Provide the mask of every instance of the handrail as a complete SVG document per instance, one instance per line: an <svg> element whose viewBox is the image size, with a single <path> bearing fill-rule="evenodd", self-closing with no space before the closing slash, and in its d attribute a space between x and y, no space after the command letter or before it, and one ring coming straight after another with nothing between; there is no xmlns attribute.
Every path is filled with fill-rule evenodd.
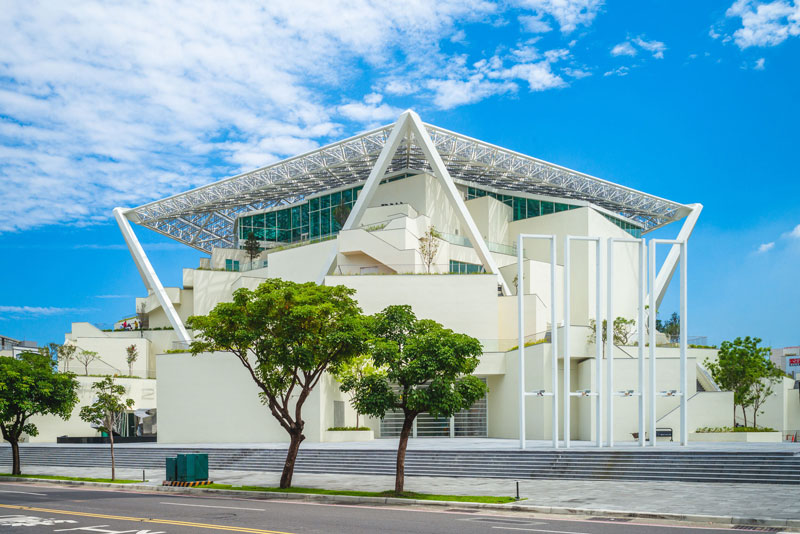
<svg viewBox="0 0 800 534"><path fill-rule="evenodd" d="M676 410L680 409L680 402L677 406L665 414L661 417L657 419L656 420L656 424L657 423L663 419ZM694 392L696 393L687 399L687 403L697 396L700 392Z"/></svg>

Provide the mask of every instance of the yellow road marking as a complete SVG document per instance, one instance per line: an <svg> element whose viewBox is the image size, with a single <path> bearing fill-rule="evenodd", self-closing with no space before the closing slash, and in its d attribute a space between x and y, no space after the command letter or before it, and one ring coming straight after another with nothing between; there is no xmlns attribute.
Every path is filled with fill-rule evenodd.
<svg viewBox="0 0 800 534"><path fill-rule="evenodd" d="M291 534L293 533L244 527L209 524L189 522L165 519L133 517L91 513L33 507L18 505L14 505L0 504L0 507L5 508L48 513L61 514L95 518L152 523L220 530L224 530L254 534Z"/></svg>

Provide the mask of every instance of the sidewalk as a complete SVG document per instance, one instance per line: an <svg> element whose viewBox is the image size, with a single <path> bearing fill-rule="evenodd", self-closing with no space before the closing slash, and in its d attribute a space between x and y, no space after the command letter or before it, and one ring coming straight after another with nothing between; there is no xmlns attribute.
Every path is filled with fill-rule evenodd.
<svg viewBox="0 0 800 534"><path fill-rule="evenodd" d="M518 504L525 506L550 507L659 514L703 515L766 519L800 519L800 487L794 485L655 482L590 481L574 480L520 480L520 496L525 499ZM409 491L439 494L512 496L516 493L514 481L505 479L430 477L409 477L405 480L405 489ZM394 477L388 476L297 474L293 476L293 486L348 490L381 491L393 489ZM277 487L281 473L242 471L212 470L209 474L214 483ZM23 466L23 473L102 478L110 477L110 470L103 468L74 468L30 466ZM119 468L117 478L142 480L142 470ZM164 475L163 470L147 470L145 475L151 485L160 485Z"/></svg>

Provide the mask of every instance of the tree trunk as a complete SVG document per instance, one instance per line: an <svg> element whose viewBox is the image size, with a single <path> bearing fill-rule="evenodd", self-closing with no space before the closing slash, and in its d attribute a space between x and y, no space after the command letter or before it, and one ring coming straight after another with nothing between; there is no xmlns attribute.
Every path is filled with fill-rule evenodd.
<svg viewBox="0 0 800 534"><path fill-rule="evenodd" d="M412 430L414 418L416 417L416 414L406 414L400 435L398 447L396 470L395 493L401 494L404 489L404 473L405 459L408 439Z"/></svg>
<svg viewBox="0 0 800 534"><path fill-rule="evenodd" d="M291 438L284 467L280 481L280 488L285 489L291 487L293 472L300 445L305 438L301 431L297 431L294 433L290 434Z"/></svg>
<svg viewBox="0 0 800 534"><path fill-rule="evenodd" d="M111 480L114 481L115 479L115 466L114 451L114 447L113 428L109 433L110 442L111 462Z"/></svg>
<svg viewBox="0 0 800 534"><path fill-rule="evenodd" d="M753 408L754 412L753 413L753 427L756 428L757 428L757 420L758 404L756 403L754 403Z"/></svg>
<svg viewBox="0 0 800 534"><path fill-rule="evenodd" d="M746 409L744 404L742 404L743 418L745 428L746 427L748 426L747 424L747 420Z"/></svg>
<svg viewBox="0 0 800 534"><path fill-rule="evenodd" d="M20 463L19 444L17 440L10 442L12 449L13 464L12 469L12 475L20 475L21 473Z"/></svg>

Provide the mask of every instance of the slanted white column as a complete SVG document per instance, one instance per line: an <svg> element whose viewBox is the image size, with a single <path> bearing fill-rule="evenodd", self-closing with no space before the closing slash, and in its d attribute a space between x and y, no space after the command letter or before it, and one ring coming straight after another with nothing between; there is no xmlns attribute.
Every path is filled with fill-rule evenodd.
<svg viewBox="0 0 800 534"><path fill-rule="evenodd" d="M660 305L662 301L677 266L678 259L680 255L680 242L687 242L695 226L703 207L702 203L688 205L692 210L685 220L678 235L674 241L672 246L663 265L659 271L655 281L651 283L655 289L656 297L655 301L656 307Z"/></svg>
<svg viewBox="0 0 800 534"><path fill-rule="evenodd" d="M410 109L402 113L390 134L342 229L348 230L358 226L364 213L369 206L395 153L406 135L415 138L432 169L435 177L439 180L448 199L454 207L456 215L481 262L486 271L496 275L500 286L504 295L510 295L510 291L496 263L457 189L455 184L418 115ZM333 250L316 282L321 284L336 259L336 250Z"/></svg>
<svg viewBox="0 0 800 534"><path fill-rule="evenodd" d="M192 341L190 337L151 264L126 217L124 208L117 207L112 211L119 226L128 248L145 285L156 297L175 331L180 341L187 345Z"/></svg>

